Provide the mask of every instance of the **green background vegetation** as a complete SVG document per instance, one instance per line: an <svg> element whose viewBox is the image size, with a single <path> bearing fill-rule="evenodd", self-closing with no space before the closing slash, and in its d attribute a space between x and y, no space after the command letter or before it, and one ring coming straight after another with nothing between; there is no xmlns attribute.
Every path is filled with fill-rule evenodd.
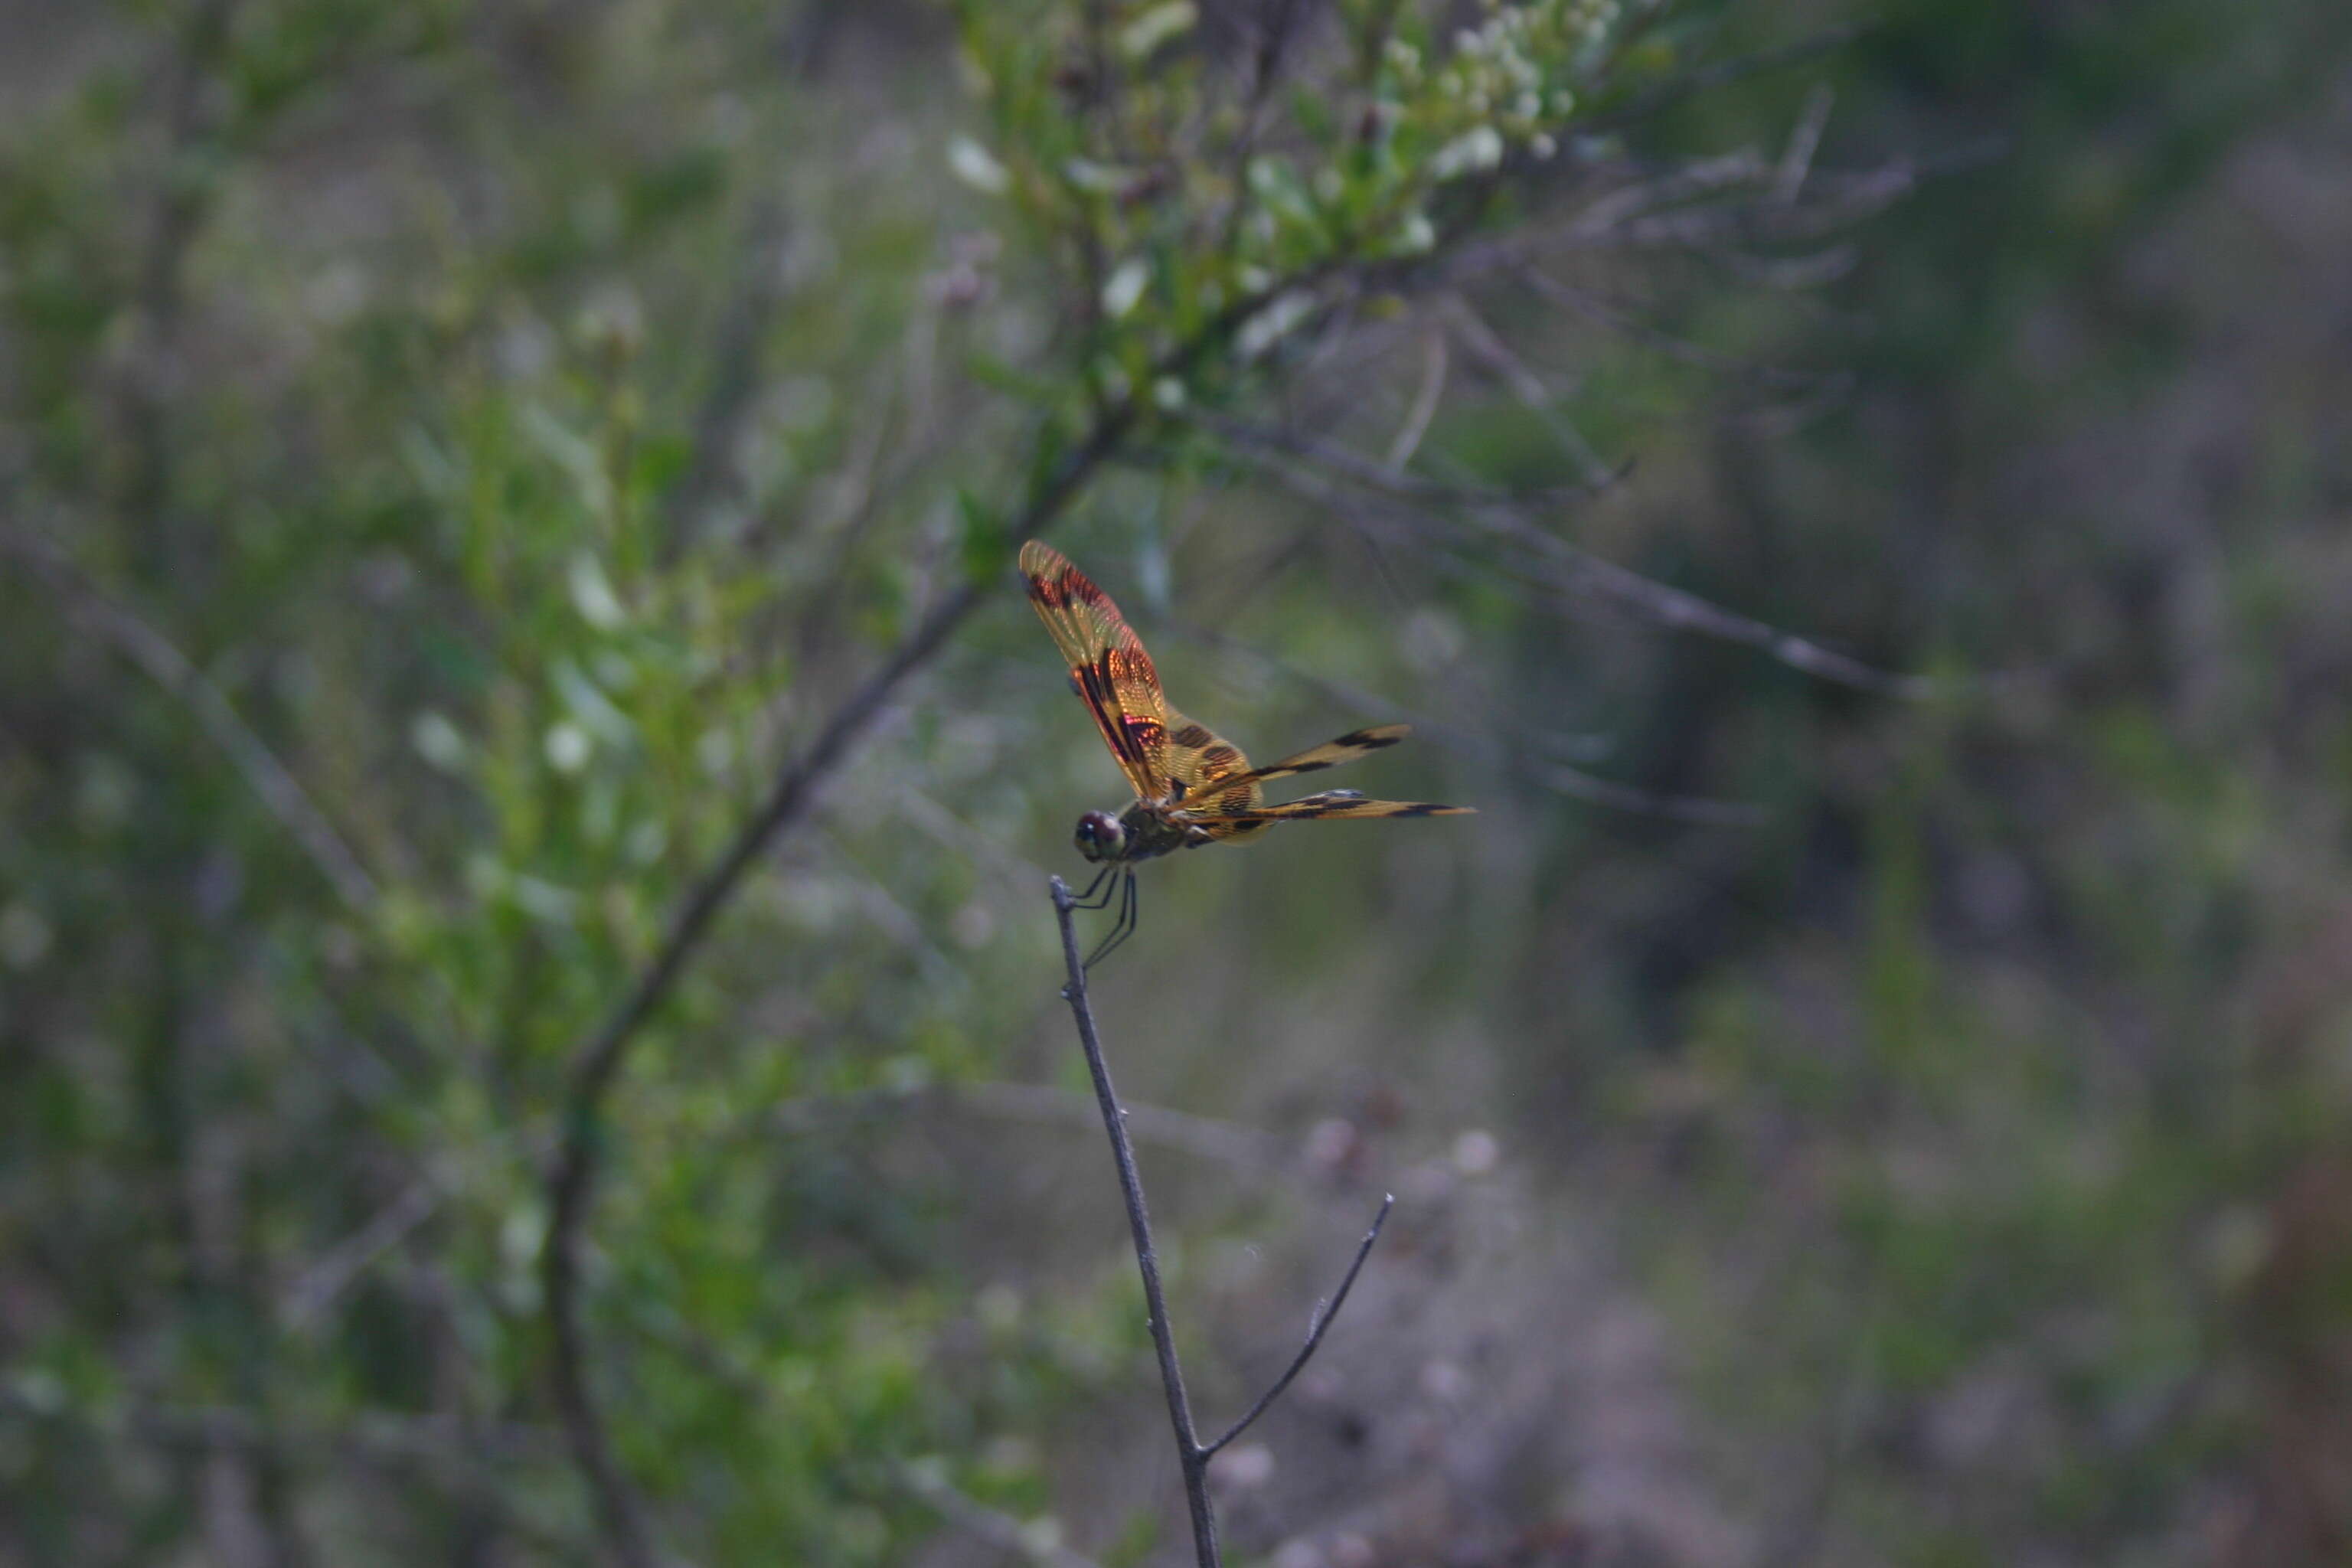
<svg viewBox="0 0 2352 1568"><path fill-rule="evenodd" d="M662 1549L701 1563L1169 1562L1183 1520L1115 1191L1066 1025L1044 879L1117 782L1009 573L1024 519L1108 416L1125 422L1051 532L1130 613L1179 701L1261 758L1391 717L1423 731L1344 783L1478 806L1476 819L1301 827L1145 869L1143 934L1105 970L1096 1005L1137 1121L1203 1421L1214 1428L1280 1365L1384 1188L1399 1210L1323 1357L1219 1477L1232 1561L1318 1564L2343 1563L2352 1542L2352 17L2330 3L1640 5L1552 55L1536 125L1444 88L1460 5L757 4L668 0L9 0L0 20L0 1563L566 1563L610 1544L551 1395L547 1175L568 1133L600 1163L579 1303L604 1428ZM568 1110L580 1055L772 781L940 604L980 594L764 849L588 1120ZM1415 68L1344 40L1383 21L1426 32Z"/></svg>

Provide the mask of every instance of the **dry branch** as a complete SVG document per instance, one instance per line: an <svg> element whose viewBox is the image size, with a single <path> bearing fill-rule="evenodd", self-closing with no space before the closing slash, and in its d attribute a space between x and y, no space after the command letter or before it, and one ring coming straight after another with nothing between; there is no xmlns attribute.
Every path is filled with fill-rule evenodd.
<svg viewBox="0 0 2352 1568"><path fill-rule="evenodd" d="M1174 1434L1192 1524L1198 1568L1220 1568L1221 1556L1207 1477L1209 1461L1269 1408L1311 1359L1351 1289L1380 1234L1395 1199L1388 1194L1328 1304L1315 1313L1303 1346L1282 1373L1232 1426L1209 1445L1199 1442L1170 1324L1146 1201L1127 1127L1128 1114L1117 1098L1093 1016L1073 916L1076 904L1065 881L1055 876L1049 883L1068 976L1063 994L1069 1003L1112 1151L1138 1260L1151 1332Z"/></svg>

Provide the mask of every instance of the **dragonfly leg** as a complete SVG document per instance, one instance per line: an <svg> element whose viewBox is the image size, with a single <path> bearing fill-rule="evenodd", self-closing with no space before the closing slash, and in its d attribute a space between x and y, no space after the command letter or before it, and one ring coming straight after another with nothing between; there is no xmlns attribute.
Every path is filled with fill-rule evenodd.
<svg viewBox="0 0 2352 1568"><path fill-rule="evenodd" d="M1138 897L1135 873L1129 868L1120 883L1121 893L1118 913L1110 931L1084 963L1083 969L1089 971L1120 945L1135 931L1138 921Z"/></svg>
<svg viewBox="0 0 2352 1568"><path fill-rule="evenodd" d="M1097 910L1108 907L1118 889L1118 883L1113 879L1121 868L1116 863L1103 865L1094 879L1090 880L1084 890L1072 898L1071 904L1072 909Z"/></svg>

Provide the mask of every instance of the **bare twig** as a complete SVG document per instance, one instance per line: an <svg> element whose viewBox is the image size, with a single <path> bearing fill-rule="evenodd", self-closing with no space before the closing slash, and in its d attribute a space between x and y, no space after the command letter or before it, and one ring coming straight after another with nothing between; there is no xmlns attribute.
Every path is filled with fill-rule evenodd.
<svg viewBox="0 0 2352 1568"><path fill-rule="evenodd" d="M1622 465L1599 482L1531 487L1513 487L1451 482L1405 471L1333 443L1290 429L1262 426L1218 416L1203 416L1193 421L1232 447L1254 454L1273 453L1299 458L1358 484L1413 500L1469 506L1547 505L1589 499L1617 482L1628 469Z"/></svg>
<svg viewBox="0 0 2352 1568"><path fill-rule="evenodd" d="M1994 675L1962 683L1889 672L1592 554L1533 524L1518 512L1517 492L1439 483L1391 472L1369 458L1312 437L1221 420L1213 428L1238 451L1298 458L1322 472L1404 501L1455 500L1486 529L1523 551L1518 574L1547 592L1564 597L1589 595L1609 600L1670 630L1687 632L1754 648L1783 665L1818 678L1893 697L1916 700L1944 696L2008 678ZM1296 469L1277 463L1276 476L1297 482ZM1309 492L1327 501L1334 499L1329 488L1308 486Z"/></svg>
<svg viewBox="0 0 2352 1568"><path fill-rule="evenodd" d="M1810 390L1828 385L1846 386L1852 376L1839 374L1795 371L1777 366L1759 364L1719 353L1661 329L1595 293L1559 282L1529 261L1513 268L1515 277L1540 299L1643 344L1677 362L1744 378L1769 386Z"/></svg>
<svg viewBox="0 0 2352 1568"><path fill-rule="evenodd" d="M1226 1432L1205 1447L1205 1455L1213 1457L1242 1435L1286 1390L1312 1357L1347 1298L1381 1233L1395 1202L1393 1194L1385 1194L1373 1220L1327 1307L1318 1302L1304 1342L1279 1377Z"/></svg>
<svg viewBox="0 0 2352 1568"><path fill-rule="evenodd" d="M1052 1086L997 1080L926 1086L908 1089L882 1086L849 1094L798 1098L774 1106L756 1119L753 1125L802 1135L832 1122L936 1109L1036 1126L1079 1128L1092 1125L1095 1110L1087 1095ZM1139 1142L1168 1148L1255 1175L1279 1173L1297 1163L1295 1149L1284 1141L1255 1129L1162 1107L1128 1102L1124 1105L1130 1134Z"/></svg>
<svg viewBox="0 0 2352 1568"><path fill-rule="evenodd" d="M215 685L167 637L125 605L104 593L54 541L27 528L0 524L0 548L22 560L65 600L69 618L109 641L165 690L185 703L207 736L221 750L347 907L358 911L375 902L378 891L375 882L322 811Z"/></svg>
<svg viewBox="0 0 2352 1568"><path fill-rule="evenodd" d="M891 1467L891 1479L960 1531L1006 1553L1048 1568L1098 1568L1094 1561L1049 1540L1038 1540L1022 1521L979 1501L951 1484L945 1477L924 1464L908 1463Z"/></svg>
<svg viewBox="0 0 2352 1568"><path fill-rule="evenodd" d="M415 1181L350 1236L331 1247L280 1293L278 1314L286 1328L299 1332L313 1326L330 1305L362 1274L440 1209L450 1190L446 1183L430 1174Z"/></svg>
<svg viewBox="0 0 2352 1568"><path fill-rule="evenodd" d="M1444 334L1433 331L1424 336L1423 374L1405 418L1391 440L1385 456L1386 466L1392 471L1403 471L1421 445L1442 398L1449 362Z"/></svg>
<svg viewBox="0 0 2352 1568"><path fill-rule="evenodd" d="M1148 1321L1159 1363L1179 1453L1199 1568L1220 1568L1220 1553L1206 1477L1207 1453L1198 1441L1169 1321L1147 1207L1122 1110L1112 1085L1093 1018L1073 918L1073 899L1066 883L1057 876L1049 880L1069 978L1066 989L1110 1142L1129 1222L1147 1304Z"/></svg>
<svg viewBox="0 0 2352 1568"><path fill-rule="evenodd" d="M1833 52L1870 32L1868 26L1851 23L1825 28L1790 44L1706 65L1633 97L1579 125L1584 134L1602 134L1665 110L1694 96L1746 77L1803 63Z"/></svg>
<svg viewBox="0 0 2352 1568"><path fill-rule="evenodd" d="M1074 900L1065 882L1056 876L1048 881L1066 960L1067 981L1063 994L1069 1002L1114 1156L1146 1299L1148 1318L1170 1411L1192 1527L1198 1568L1220 1568L1221 1559L1207 1479L1208 1462L1263 1414L1298 1374L1317 1350L1364 1265L1395 1200L1388 1195L1328 1305L1317 1312L1303 1347L1275 1383L1226 1433L1206 1446L1198 1441L1168 1315L1145 1197L1128 1131L1128 1113L1117 1098L1094 1021L1073 918Z"/></svg>
<svg viewBox="0 0 2352 1568"><path fill-rule="evenodd" d="M1463 294L1447 295L1443 304L1464 345L1474 359L1502 381L1517 400L1545 428L1583 474L1588 488L1597 489L1613 484L1615 476L1583 436L1559 408L1557 400L1544 384L1476 313Z"/></svg>
<svg viewBox="0 0 2352 1568"><path fill-rule="evenodd" d="M1775 174L1773 199L1785 206L1798 200L1819 145L1835 94L1828 83L1817 81L1810 88L1798 121Z"/></svg>
<svg viewBox="0 0 2352 1568"><path fill-rule="evenodd" d="M1674 188L1696 174L1717 171L1718 187L1769 190L1771 168L1750 154L1689 166L1673 180L1630 187L1598 203L1542 243L1555 248L1669 248L1702 252L1724 243L1811 243L1841 232L1911 194L1929 171L1903 160L1833 178L1817 174L1811 183L1822 195L1786 206L1767 201L1710 205L1665 206Z"/></svg>
<svg viewBox="0 0 2352 1568"><path fill-rule="evenodd" d="M330 1246L278 1291L277 1318L286 1330L298 1332L316 1329L329 1308L413 1233L463 1192L478 1172L494 1163L509 1168L543 1159L553 1141L548 1129L528 1134L503 1132L417 1175L353 1232Z"/></svg>
<svg viewBox="0 0 2352 1568"><path fill-rule="evenodd" d="M1765 808L1752 804L1694 796L1664 795L1601 778L1557 758L1558 752L1575 749L1576 738L1538 731L1528 733L1528 748L1507 746L1460 720L1462 707L1451 706L1454 720L1400 709L1397 703L1346 683L1311 673L1223 633L1174 621L1171 627L1196 640L1249 658L1285 679L1322 692L1346 707L1360 710L1396 713L1424 732L1441 738L1568 797L1618 811L1708 826L1755 826L1768 819ZM1556 755L1522 755L1522 751L1540 748Z"/></svg>

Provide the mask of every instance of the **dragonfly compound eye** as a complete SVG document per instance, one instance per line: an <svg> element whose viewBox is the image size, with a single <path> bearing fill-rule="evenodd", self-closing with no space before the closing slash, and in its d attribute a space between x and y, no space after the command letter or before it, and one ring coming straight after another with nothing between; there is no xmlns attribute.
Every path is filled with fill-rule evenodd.
<svg viewBox="0 0 2352 1568"><path fill-rule="evenodd" d="M1076 845L1081 855L1091 862L1118 858L1124 844L1125 830L1118 819L1105 811L1087 812L1080 818L1074 837Z"/></svg>

